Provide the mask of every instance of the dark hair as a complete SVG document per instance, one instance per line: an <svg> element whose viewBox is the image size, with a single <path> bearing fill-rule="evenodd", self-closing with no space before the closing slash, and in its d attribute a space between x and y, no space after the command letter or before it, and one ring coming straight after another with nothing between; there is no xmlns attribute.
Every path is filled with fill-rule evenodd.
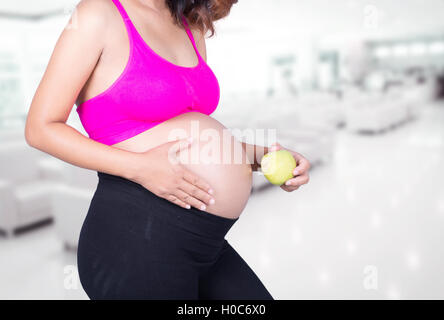
<svg viewBox="0 0 444 320"><path fill-rule="evenodd" d="M166 3L171 12L171 13L177 24L183 27L182 16L186 17L186 21L191 28L196 27L205 34L209 29L211 32L210 38L214 35L215 31L213 22L225 17L229 14L233 4L238 2L238 0L166 0Z"/></svg>

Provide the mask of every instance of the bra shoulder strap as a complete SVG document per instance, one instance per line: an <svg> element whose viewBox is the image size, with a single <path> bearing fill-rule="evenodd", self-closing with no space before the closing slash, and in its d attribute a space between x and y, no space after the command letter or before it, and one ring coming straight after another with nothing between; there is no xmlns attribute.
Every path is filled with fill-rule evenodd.
<svg viewBox="0 0 444 320"><path fill-rule="evenodd" d="M194 48L198 54L198 50L193 36L188 24L184 15L182 15L182 20L185 26L185 31L187 32L188 36L190 39Z"/></svg>
<svg viewBox="0 0 444 320"><path fill-rule="evenodd" d="M119 0L112 0L119 12L121 16L124 21L124 23L128 32L128 35L130 39L130 41L134 41L134 35L135 27L132 22L126 11L122 5Z"/></svg>

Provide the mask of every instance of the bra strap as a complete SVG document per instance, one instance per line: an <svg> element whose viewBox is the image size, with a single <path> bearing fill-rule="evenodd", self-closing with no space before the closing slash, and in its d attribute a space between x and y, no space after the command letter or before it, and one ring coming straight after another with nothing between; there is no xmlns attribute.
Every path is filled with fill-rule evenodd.
<svg viewBox="0 0 444 320"><path fill-rule="evenodd" d="M185 30L187 34L190 39L198 57L200 58L200 54L198 50L193 36L188 24L184 15L182 15L182 19L185 26Z"/></svg>

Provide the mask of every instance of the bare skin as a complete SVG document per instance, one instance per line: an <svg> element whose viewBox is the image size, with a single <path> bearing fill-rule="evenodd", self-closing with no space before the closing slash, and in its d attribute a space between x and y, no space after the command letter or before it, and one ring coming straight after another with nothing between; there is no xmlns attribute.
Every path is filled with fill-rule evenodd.
<svg viewBox="0 0 444 320"><path fill-rule="evenodd" d="M64 161L83 168L121 176L140 184L157 195L185 208L192 206L201 209L204 204L207 210L220 213L224 210L211 209L215 199L215 187L189 167L180 163L171 163L167 157L172 153L179 154L191 146L185 139L161 144L143 151L137 145L137 136L126 141L120 145L108 146L89 139L66 123L74 104L78 105L104 91L117 79L125 67L129 54L127 34L122 19L111 0L81 0L67 26L59 37L43 77L33 99L27 118L25 133L27 143L32 146ZM174 24L163 0L120 0L141 35L154 51L167 60L177 65L190 67L197 65L197 58L193 47L185 31ZM299 176L291 180L293 185L281 187L288 191L296 190L299 186L308 182L309 163L301 155L298 160ZM246 154L250 160L252 170L258 169L261 156L267 152L269 148L242 144ZM197 30L192 30L200 54L206 61L206 54L204 34Z"/></svg>

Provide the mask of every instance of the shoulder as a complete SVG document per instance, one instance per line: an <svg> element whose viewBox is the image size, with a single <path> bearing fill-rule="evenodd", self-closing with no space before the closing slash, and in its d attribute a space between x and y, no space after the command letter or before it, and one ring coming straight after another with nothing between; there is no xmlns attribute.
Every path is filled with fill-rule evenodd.
<svg viewBox="0 0 444 320"><path fill-rule="evenodd" d="M72 23L76 23L76 27L79 29L89 30L92 31L98 28L102 31L107 25L110 19L115 12L115 6L112 1L106 0L81 0L76 6L72 15L71 20ZM95 29L90 29L93 27Z"/></svg>
<svg viewBox="0 0 444 320"><path fill-rule="evenodd" d="M87 12L97 14L108 14L113 11L116 7L113 1L107 0L80 0L76 6L76 9L83 10L83 12Z"/></svg>
<svg viewBox="0 0 444 320"><path fill-rule="evenodd" d="M68 46L67 47L72 48L73 46L78 48L86 46L92 51L97 52L101 52L106 45L107 40L112 32L112 28L109 27L113 25L111 22L116 20L114 15L119 13L113 6L115 6L113 2L109 0L82 0L77 3L73 9L70 17L60 37L60 42L63 44L62 47Z"/></svg>

